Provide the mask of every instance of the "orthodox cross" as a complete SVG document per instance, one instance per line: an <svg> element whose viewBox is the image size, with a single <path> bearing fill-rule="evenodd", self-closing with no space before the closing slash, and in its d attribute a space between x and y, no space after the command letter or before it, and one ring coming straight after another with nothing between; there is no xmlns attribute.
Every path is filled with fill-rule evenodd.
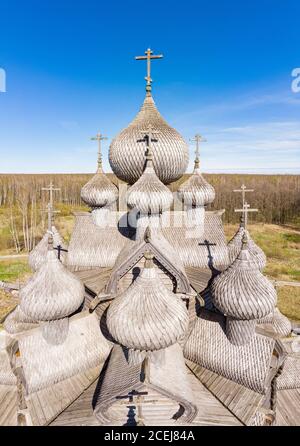
<svg viewBox="0 0 300 446"><path fill-rule="evenodd" d="M190 139L191 142L195 142L196 143L196 147L195 154L196 155L195 159L195 163L196 167L199 167L200 159L199 154L200 156L200 142L204 142L208 141L199 134L196 134L194 138L195 139Z"/></svg>
<svg viewBox="0 0 300 446"><path fill-rule="evenodd" d="M141 132L142 135L144 135L144 139L140 141L146 141L147 145L147 159L152 157L152 142L157 142L157 139L154 138L154 135L159 134L160 132L153 129L154 128L150 125L149 125L146 130L142 131Z"/></svg>
<svg viewBox="0 0 300 446"><path fill-rule="evenodd" d="M54 214L59 213L60 213L60 211L54 210L53 206L50 201L47 206L47 209L43 212L47 212L48 216L48 231L52 232L52 227L54 219Z"/></svg>
<svg viewBox="0 0 300 446"><path fill-rule="evenodd" d="M249 204L245 201L242 209L235 209L235 212L241 212L242 214L242 219L243 225L245 229L247 228L248 220L248 213L251 212L258 212L258 209L250 208L250 204Z"/></svg>
<svg viewBox="0 0 300 446"><path fill-rule="evenodd" d="M101 141L103 140L107 140L108 138L104 136L99 132L98 132L95 137L91 137L91 140L98 141L98 162L97 160L98 165L98 169L101 169L102 167L102 162L101 145Z"/></svg>
<svg viewBox="0 0 300 446"><path fill-rule="evenodd" d="M48 203L46 212L48 213L48 225L48 229L51 230L54 220L54 215L55 213L59 213L59 211L54 211L54 205L53 192L62 190L59 188L55 188L52 182L53 181L51 181L48 187L46 187L42 188L42 191L48 191L49 193L49 203ZM49 220L50 217L51 220Z"/></svg>
<svg viewBox="0 0 300 446"><path fill-rule="evenodd" d="M247 188L243 183L240 189L233 190L233 192L242 193L242 206L244 209L245 202L245 198L246 192L254 192L254 189L247 189Z"/></svg>
<svg viewBox="0 0 300 446"><path fill-rule="evenodd" d="M163 55L162 54L158 55L153 55L153 51L149 48L145 51L145 56L136 56L135 59L138 60L147 60L147 75L145 78L146 82L147 80L146 89L147 91L151 91L151 85L152 81L151 76L151 60L154 59L159 59L163 58Z"/></svg>
<svg viewBox="0 0 300 446"><path fill-rule="evenodd" d="M47 191L49 192L49 202L52 207L53 207L53 192L62 190L59 188L55 188L52 182L53 181L51 181L48 187L45 187L40 190Z"/></svg>
<svg viewBox="0 0 300 446"><path fill-rule="evenodd" d="M52 236L52 240L51 244L53 244L53 233L52 229L54 217L54 214L60 213L60 211L58 210L54 210L53 207L50 202L49 202L46 209L43 211L48 213L48 233ZM61 258L61 252L69 252L60 245L56 245L58 246L53 247L53 249L58 251L58 252L57 256L60 261Z"/></svg>
<svg viewBox="0 0 300 446"><path fill-rule="evenodd" d="M138 418L137 425L144 425L144 420L143 416L142 409L143 404L148 403L155 403L158 401L156 400L149 400L145 401L144 396L149 394L147 393L149 392L139 392L135 390L131 390L127 395L121 396L117 396L116 398L117 400L124 399L129 399L129 401L120 402L120 404L129 405L127 404L132 404L137 408L138 412L137 414Z"/></svg>

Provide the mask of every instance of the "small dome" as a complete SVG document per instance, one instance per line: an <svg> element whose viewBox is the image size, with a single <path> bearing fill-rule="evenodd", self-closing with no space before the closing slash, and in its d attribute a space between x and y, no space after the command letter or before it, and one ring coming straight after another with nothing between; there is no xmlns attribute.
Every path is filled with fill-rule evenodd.
<svg viewBox="0 0 300 446"><path fill-rule="evenodd" d="M204 206L209 204L213 202L215 198L215 191L213 187L205 180L201 173L199 168L195 162L195 166L193 174L189 178L189 179L180 186L178 190L178 195L185 205L196 206Z"/></svg>
<svg viewBox="0 0 300 446"><path fill-rule="evenodd" d="M108 310L107 317L107 324L109 331L116 341L129 349L144 351L153 351L166 348L182 340L188 328L189 319L186 307L182 300L178 296L167 289L161 281L151 260L151 256L146 254L146 263L145 267L131 286L123 293L115 298Z"/></svg>
<svg viewBox="0 0 300 446"><path fill-rule="evenodd" d="M248 238L248 250L251 258L255 263L260 270L264 269L266 265L266 257L264 253L260 247L254 242L249 233L247 229L244 228L241 224L238 230L232 239L228 243L227 247L228 245L229 259L232 264L239 254L242 246L242 240L245 233Z"/></svg>
<svg viewBox="0 0 300 446"><path fill-rule="evenodd" d="M84 299L84 287L79 279L66 269L57 258L53 250L49 248L45 260L36 273L32 276L24 287L19 292L21 310L34 321L47 321L59 319L69 316L79 308Z"/></svg>
<svg viewBox="0 0 300 446"><path fill-rule="evenodd" d="M156 214L169 209L173 202L173 196L171 191L158 178L154 170L151 155L146 162L146 167L142 175L133 186L131 186L127 194L127 203L132 208L136 208L143 213L147 213L150 212Z"/></svg>
<svg viewBox="0 0 300 446"><path fill-rule="evenodd" d="M236 319L243 320L261 319L272 312L276 303L277 296L276 291L272 284L258 269L249 251L247 235L244 233L242 249L236 260L223 272L214 278L211 287L212 296L214 305L225 315Z"/></svg>
<svg viewBox="0 0 300 446"><path fill-rule="evenodd" d="M143 173L145 160L145 150L143 145L139 141L141 138L141 131L150 125L155 131L159 131L160 135L158 140L155 144L153 163L155 172L161 181L166 184L173 182L180 178L186 170L188 163L188 147L185 141L177 131L168 125L162 117L157 109L151 94L148 92L140 111L128 127L123 130L115 137L110 146L109 155L109 161L112 169L118 178L132 184L136 182Z"/></svg>
<svg viewBox="0 0 300 446"><path fill-rule="evenodd" d="M45 261L47 255L48 247L48 239L50 233L46 232L40 241L30 253L29 255L28 262L33 271L37 271L39 268ZM62 249L60 256L60 260L64 260L65 255L65 251L62 250L66 248L65 245L60 235L55 226L52 226L53 245L55 249L60 245ZM58 249L57 254L58 256Z"/></svg>
<svg viewBox="0 0 300 446"><path fill-rule="evenodd" d="M102 169L98 169L97 173L82 187L81 192L81 198L88 206L93 207L102 207L111 204L117 200L118 196L118 189L107 177L103 172Z"/></svg>

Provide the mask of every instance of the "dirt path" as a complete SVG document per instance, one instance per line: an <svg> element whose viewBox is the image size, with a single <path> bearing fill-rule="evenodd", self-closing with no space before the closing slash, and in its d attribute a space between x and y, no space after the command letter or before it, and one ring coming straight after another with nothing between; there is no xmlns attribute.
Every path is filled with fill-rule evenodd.
<svg viewBox="0 0 300 446"><path fill-rule="evenodd" d="M27 258L28 256L28 254L14 254L16 255L12 254L14 255L2 255L0 256L0 260L8 260L16 258Z"/></svg>

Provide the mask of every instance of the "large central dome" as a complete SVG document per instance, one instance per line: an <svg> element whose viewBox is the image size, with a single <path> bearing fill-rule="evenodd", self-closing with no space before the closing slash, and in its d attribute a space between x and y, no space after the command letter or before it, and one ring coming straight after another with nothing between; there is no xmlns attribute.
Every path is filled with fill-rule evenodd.
<svg viewBox="0 0 300 446"><path fill-rule="evenodd" d="M163 183L167 184L175 181L183 175L188 165L188 147L186 143L179 133L174 128L170 127L160 114L150 93L148 91L140 111L128 127L121 131L113 140L110 146L109 155L109 161L112 169L118 178L131 184L137 181L142 174L145 166L145 157L146 145L141 141L143 137L141 132L151 126L153 130L160 133L154 134L157 141L153 143L153 162L155 173Z"/></svg>

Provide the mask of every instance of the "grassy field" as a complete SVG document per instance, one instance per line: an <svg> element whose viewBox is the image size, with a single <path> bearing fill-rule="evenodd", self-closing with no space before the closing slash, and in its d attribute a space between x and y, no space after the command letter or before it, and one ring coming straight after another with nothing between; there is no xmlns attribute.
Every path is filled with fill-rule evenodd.
<svg viewBox="0 0 300 446"><path fill-rule="evenodd" d="M300 231L286 227L269 224L253 224L248 226L251 234L256 243L261 247L266 254L268 262L264 273L269 277L276 280L293 281L300 281ZM281 311L292 320L300 321L300 288L294 287L280 287L278 290L278 305ZM31 273L26 258L17 258L10 260L0 260L0 281L4 281L13 282L18 280L22 282L28 278ZM74 224L74 217L67 214L67 210L63 211L56 218L56 225L63 237L68 242L70 239ZM11 307L9 295L4 294L0 294L0 319L6 307L8 312ZM229 240L237 230L237 225L225 224L225 234ZM0 255L5 255L14 252L6 249L0 252ZM11 304L15 306L15 298Z"/></svg>

